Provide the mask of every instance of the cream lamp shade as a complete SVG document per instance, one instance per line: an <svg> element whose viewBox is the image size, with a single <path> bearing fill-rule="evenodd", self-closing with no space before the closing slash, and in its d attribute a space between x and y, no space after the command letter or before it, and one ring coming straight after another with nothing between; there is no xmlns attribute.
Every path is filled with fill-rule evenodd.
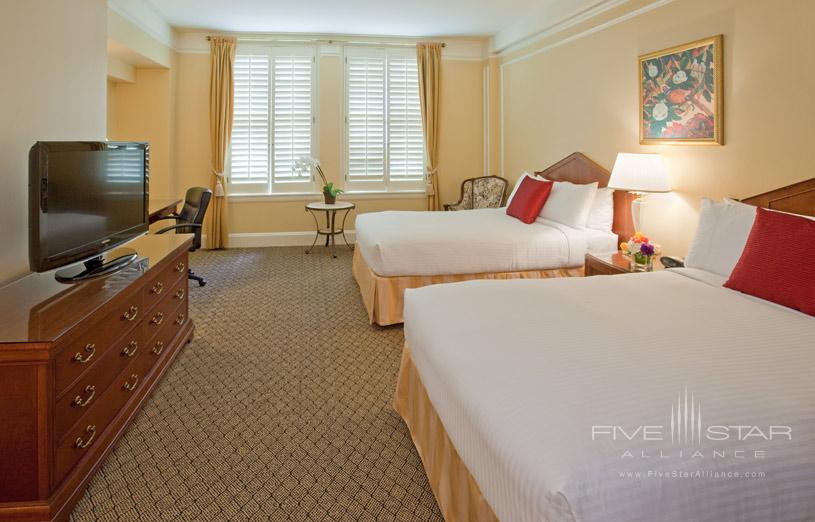
<svg viewBox="0 0 815 522"><path fill-rule="evenodd" d="M654 154L619 153L614 164L608 186L613 189L637 193L666 192L671 191L670 183L660 155Z"/></svg>
<svg viewBox="0 0 815 522"><path fill-rule="evenodd" d="M631 192L637 195L631 205L631 209L634 227L637 232L641 231L641 220L642 194L647 193L671 191L670 183L660 155L654 154L618 153L609 181L608 186L612 189Z"/></svg>

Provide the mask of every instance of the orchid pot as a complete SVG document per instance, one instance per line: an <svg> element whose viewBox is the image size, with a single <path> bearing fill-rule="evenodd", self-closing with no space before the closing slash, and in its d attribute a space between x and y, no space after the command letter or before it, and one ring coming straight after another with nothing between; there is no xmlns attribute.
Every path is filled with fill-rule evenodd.
<svg viewBox="0 0 815 522"><path fill-rule="evenodd" d="M311 157L300 157L295 164L295 170L300 174L307 172L310 174L312 169L316 170L322 181L322 191L324 198L325 204L333 204L336 202L337 196L344 191L340 188L335 186L333 182L329 182L322 169L318 160Z"/></svg>

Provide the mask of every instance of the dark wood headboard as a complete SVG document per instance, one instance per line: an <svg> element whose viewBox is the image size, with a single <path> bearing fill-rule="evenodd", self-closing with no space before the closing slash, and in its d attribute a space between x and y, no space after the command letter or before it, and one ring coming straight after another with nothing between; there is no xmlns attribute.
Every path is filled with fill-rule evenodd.
<svg viewBox="0 0 815 522"><path fill-rule="evenodd" d="M552 181L566 181L577 184L586 184L598 182L599 187L607 187L610 176L610 172L580 152L574 152L551 166L534 174ZM634 230L631 209L632 195L624 191L614 191L614 219L612 231L617 234L620 242L627 241L634 234Z"/></svg>
<svg viewBox="0 0 815 522"><path fill-rule="evenodd" d="M807 180L761 194L743 199L741 202L774 210L810 216L815 216L815 178Z"/></svg>

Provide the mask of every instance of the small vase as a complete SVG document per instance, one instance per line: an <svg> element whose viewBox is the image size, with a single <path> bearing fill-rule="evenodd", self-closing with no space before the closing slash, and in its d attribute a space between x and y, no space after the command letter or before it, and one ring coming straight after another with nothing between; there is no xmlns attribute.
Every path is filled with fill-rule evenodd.
<svg viewBox="0 0 815 522"><path fill-rule="evenodd" d="M324 200L326 204L335 204L336 200L336 196L327 191L322 192L324 196Z"/></svg>
<svg viewBox="0 0 815 522"><path fill-rule="evenodd" d="M647 256L640 254L634 254L631 258L631 268L633 272L651 272L653 269L653 256Z"/></svg>

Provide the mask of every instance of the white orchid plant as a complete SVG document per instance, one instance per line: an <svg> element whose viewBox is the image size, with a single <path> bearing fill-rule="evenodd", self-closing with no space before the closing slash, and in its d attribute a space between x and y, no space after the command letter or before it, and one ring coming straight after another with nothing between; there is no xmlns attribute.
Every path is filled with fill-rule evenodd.
<svg viewBox="0 0 815 522"><path fill-rule="evenodd" d="M340 188L335 186L333 182L328 181L321 167L318 159L312 157L304 156L295 161L295 168L298 173L308 172L310 175L312 169L316 170L323 184L322 188L322 192L328 194L334 198L345 191Z"/></svg>

